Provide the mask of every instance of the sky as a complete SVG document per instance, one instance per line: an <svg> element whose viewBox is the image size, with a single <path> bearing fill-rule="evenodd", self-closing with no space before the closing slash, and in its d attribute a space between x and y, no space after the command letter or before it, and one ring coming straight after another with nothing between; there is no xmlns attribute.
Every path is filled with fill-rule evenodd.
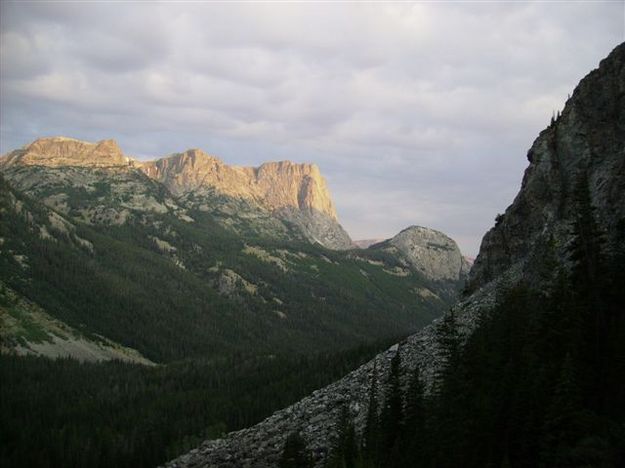
<svg viewBox="0 0 625 468"><path fill-rule="evenodd" d="M518 193L529 147L582 78L625 38L625 2L579 1L523 2L462 1L393 3L357 2L18 2L0 1L0 154L22 146L39 137L61 135L92 141L114 138L126 153L146 160L198 147L232 165L255 165L276 159L316 163L327 180L337 208L339 220L353 239L386 238L413 224L441 230L457 241L465 255L476 256L483 235Z"/></svg>

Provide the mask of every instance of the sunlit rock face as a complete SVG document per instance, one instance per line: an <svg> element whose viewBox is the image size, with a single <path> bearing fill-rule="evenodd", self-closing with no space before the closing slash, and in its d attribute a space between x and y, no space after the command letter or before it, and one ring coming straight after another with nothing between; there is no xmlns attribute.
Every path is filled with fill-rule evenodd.
<svg viewBox="0 0 625 468"><path fill-rule="evenodd" d="M169 157L141 164L139 168L150 177L162 182L173 193L180 196L190 193L199 196L213 193L234 199L241 199L273 214L279 218L298 227L307 239L333 249L346 249L352 246L351 240L338 222L335 208L325 181L316 165L312 164L297 164L287 161L265 163L258 167L248 167L228 166L219 159L209 155L198 149L193 149Z"/></svg>
<svg viewBox="0 0 625 468"><path fill-rule="evenodd" d="M9 153L0 164L4 166L19 165L36 165L52 167L70 166L91 167L103 167L128 165L129 158L125 157L115 140L105 140L95 143L91 143L67 137L51 137L38 139L23 148Z"/></svg>
<svg viewBox="0 0 625 468"><path fill-rule="evenodd" d="M277 209L285 207L296 207L303 210L307 209L315 210L336 220L336 211L325 182L315 164L297 164L287 161L263 163L259 168L230 166L198 149L192 149L185 152L154 161L143 163L140 168L151 177L163 183L175 194L179 195L192 191L200 191L205 188L211 187L226 195L253 199L259 201L269 209Z"/></svg>

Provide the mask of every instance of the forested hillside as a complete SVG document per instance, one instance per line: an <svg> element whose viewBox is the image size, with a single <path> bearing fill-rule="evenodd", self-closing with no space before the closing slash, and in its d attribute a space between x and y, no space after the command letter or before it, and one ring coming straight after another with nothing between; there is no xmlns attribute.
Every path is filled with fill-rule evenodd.
<svg viewBox="0 0 625 468"><path fill-rule="evenodd" d="M384 342L355 348L344 352L323 353L312 356L304 354L255 355L235 354L226 357L188 361L153 367L118 362L80 363L71 359L51 360L38 357L0 356L0 409L2 416L0 423L0 465L16 467L154 467L192 448L204 439L218 437L227 432L249 426L316 389L331 382L368 359L382 348Z"/></svg>
<svg viewBox="0 0 625 468"><path fill-rule="evenodd" d="M404 266L392 255L374 251L338 252L305 243L281 243L260 238L242 238L214 223L207 214L192 212L199 223L187 223L172 215L152 215L129 220L122 225L90 225L69 221L27 196L15 191L2 180L3 218L0 228L3 245L0 260L3 281L23 296L42 306L48 313L87 334L98 334L137 350L155 362L165 362L184 358L225 355L240 351L264 353L321 351L348 348L368 341L406 334L425 324L443 311L461 283L431 281L414 271L398 276L391 269Z"/></svg>

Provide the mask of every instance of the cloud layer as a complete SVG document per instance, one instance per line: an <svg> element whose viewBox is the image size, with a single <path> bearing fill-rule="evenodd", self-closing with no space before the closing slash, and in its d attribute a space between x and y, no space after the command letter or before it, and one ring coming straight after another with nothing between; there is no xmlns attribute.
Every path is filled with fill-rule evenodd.
<svg viewBox="0 0 625 468"><path fill-rule="evenodd" d="M524 3L475 2L409 3L55 3L1 2L0 19L0 150L3 154L40 136L63 135L92 140L116 138L127 153L143 157L159 156L197 146L233 164L259 164L265 160L286 159L316 162L329 181L342 222L353 238L389 237L412 223L441 229L457 240L464 252L474 256L484 233L517 193L528 147L579 80L625 38L625 4L618 2Z"/></svg>

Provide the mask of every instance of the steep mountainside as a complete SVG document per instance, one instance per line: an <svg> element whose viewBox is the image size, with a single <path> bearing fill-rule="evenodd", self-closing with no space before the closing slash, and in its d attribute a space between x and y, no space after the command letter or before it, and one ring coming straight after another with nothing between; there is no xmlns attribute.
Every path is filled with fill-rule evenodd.
<svg viewBox="0 0 625 468"><path fill-rule="evenodd" d="M460 341L466 340L479 324L489 323L489 313L508 289L521 283L540 286L540 279L553 278L558 266L567 266L569 257L565 252L573 239L571 226L576 219L579 223L579 200L587 191L596 210L596 223L614 247L622 250L625 198L625 45L621 44L592 72L581 81L558 119L538 137L528 155L529 163L521 190L515 201L484 238L479 255L471 272L473 293L455 306L449 320L437 321L400 344L399 348L404 366L401 377L404 387L414 367L418 365L426 392L431 391L434 379L451 354L441 353L441 336L449 337L447 327L456 316ZM321 466L336 437L339 409L346 406L354 422L356 435L363 435L373 368L377 363L378 389L388 380L391 357L395 354L396 347L381 355L334 384L318 391L296 404L277 413L254 427L231 434L224 439L207 441L197 449L171 462L172 467L194 466L245 467L275 466L287 435L298 430L313 453L316 466ZM574 380L567 365L573 352L583 344L579 338L563 357L564 366L556 386L551 422L554 436L564 427L566 431L573 400L565 400L573 392ZM577 460L595 460L608 444L605 440L584 438L578 449ZM515 336L509 330L514 324L503 324L505 333L501 343L524 353L523 343L515 341L511 347L506 337ZM523 415L524 408L504 408L491 416L496 420L516 411ZM488 375L490 385L498 385L505 375ZM440 445L453 450L453 443L462 443L462 434L456 438ZM614 466L589 462L584 465L557 464L545 466ZM554 348L565 329L558 336L558 329L547 346ZM503 466L511 466L508 451L498 461ZM505 368L523 358L516 356L513 360L497 364ZM476 466L484 466L485 459L463 461ZM580 413L574 421L589 421L588 413ZM541 324L552 317L539 317L534 320ZM558 361L555 365L556 378L562 364ZM508 446L523 444L525 440L513 441ZM451 427L455 424L452 419L444 421ZM472 433L483 428L471 426ZM594 427L589 433L596 434L600 431ZM594 239L583 239L589 246ZM528 397L522 403L531 405ZM385 390L377 390L380 398ZM563 457L571 456L570 449Z"/></svg>
<svg viewBox="0 0 625 468"><path fill-rule="evenodd" d="M267 164L251 171L223 166L212 177L235 173L231 182L242 186L197 183L193 190L176 191L177 182L198 176L204 169L184 160L175 182L150 178L139 162L126 158L111 141L92 144L64 138L43 139L0 159L0 371L11 386L2 386L2 432L8 442L0 448L0 462L10 466L154 466L187 450L200 440L251 425L368 359L385 344L421 328L446 310L463 284L461 280L433 280L394 253L378 249L330 250L320 244L340 233L331 201L316 167L285 163ZM32 356L69 357L96 363L41 359ZM211 165L208 156L196 154L199 164ZM32 440L41 441L33 451ZM127 362L98 362L113 359Z"/></svg>
<svg viewBox="0 0 625 468"><path fill-rule="evenodd" d="M471 287L475 289L496 277L518 262L523 262L537 254L536 249L549 241L555 243L561 254L566 247L570 232L570 225L576 215L576 190L580 183L587 183L592 204L596 209L599 222L612 241L617 230L617 222L625 216L625 117L625 55L621 44L593 71L580 82L557 119L539 135L526 155L530 163L525 173L521 190L513 202L496 224L484 237L479 255L471 272Z"/></svg>

